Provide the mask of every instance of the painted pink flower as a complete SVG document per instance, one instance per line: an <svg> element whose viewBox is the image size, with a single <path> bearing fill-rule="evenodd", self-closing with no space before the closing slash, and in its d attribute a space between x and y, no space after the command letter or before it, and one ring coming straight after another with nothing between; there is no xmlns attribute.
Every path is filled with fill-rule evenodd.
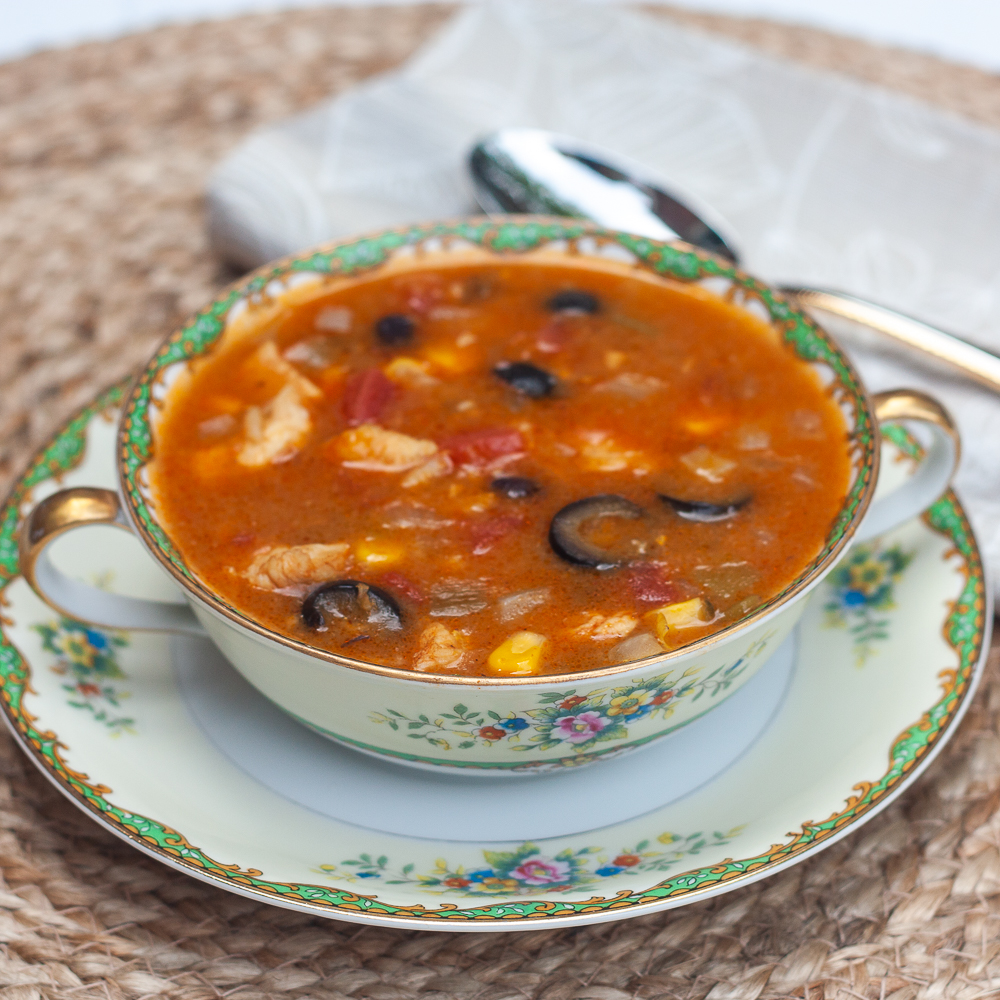
<svg viewBox="0 0 1000 1000"><path fill-rule="evenodd" d="M571 743L577 743L584 742L592 738L609 724L609 720L604 718L598 712L590 711L574 716L563 716L555 720L554 730L562 739Z"/></svg>
<svg viewBox="0 0 1000 1000"><path fill-rule="evenodd" d="M511 871L512 876L525 884L534 885L546 885L565 881L570 873L570 866L568 862L546 858L541 856L532 856L524 861L521 865Z"/></svg>

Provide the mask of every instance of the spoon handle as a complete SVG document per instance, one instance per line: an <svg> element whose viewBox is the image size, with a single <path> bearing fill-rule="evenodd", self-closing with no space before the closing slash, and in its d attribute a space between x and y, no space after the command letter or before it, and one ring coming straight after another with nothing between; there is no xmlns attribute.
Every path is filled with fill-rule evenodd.
<svg viewBox="0 0 1000 1000"><path fill-rule="evenodd" d="M994 391L1000 391L1000 357L987 350L973 345L940 329L889 308L847 293L819 288L785 286L781 290L807 309L814 309L865 325L893 339L934 357Z"/></svg>

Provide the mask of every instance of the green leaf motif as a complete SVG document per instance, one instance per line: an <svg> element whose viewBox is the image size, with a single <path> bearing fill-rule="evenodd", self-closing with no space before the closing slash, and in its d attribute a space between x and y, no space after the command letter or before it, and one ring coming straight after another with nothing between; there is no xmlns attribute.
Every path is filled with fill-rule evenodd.
<svg viewBox="0 0 1000 1000"><path fill-rule="evenodd" d="M537 707L509 713L507 718L488 710L491 725L481 726L482 714L460 704L432 719L422 714L413 720L398 710L388 708L371 716L375 722L394 728L393 718L406 725L408 738L422 740L440 749L465 751L475 748L488 749L501 745L509 751L543 753L558 752L561 756L554 766L563 766L607 752L602 745L635 738L632 727L642 723L659 723L651 734L639 735L640 742L656 737L680 700L717 697L750 667L764 643L753 651L700 677L689 677L680 684L672 671L624 685L592 691L586 696L577 695L575 689L537 696Z"/></svg>
<svg viewBox="0 0 1000 1000"><path fill-rule="evenodd" d="M62 615L58 620L45 623L34 623L29 627L41 637L43 649L57 658L50 669L57 674L71 678L72 682L63 684L62 688L67 694L67 705L91 713L95 722L101 723L114 736L136 732L134 719L109 712L107 706L117 709L130 694L114 682L128 679L117 661L116 650L127 647L128 641L124 634L87 625Z"/></svg>
<svg viewBox="0 0 1000 1000"><path fill-rule="evenodd" d="M567 847L550 856L536 844L527 841L511 851L483 850L484 868L451 867L445 859L440 859L433 873L420 874L412 861L395 870L388 856L383 856L373 865L368 855L336 865L323 864L312 870L328 879L351 883L357 880L384 880L386 885L410 884L431 893L489 898L498 894L529 897L569 889L587 889L624 873L633 875L667 871L703 848L707 841L699 834L689 835L680 845L673 844L681 839L664 833L659 838L667 847L650 849L650 840L643 840L634 846L609 850L603 846L589 845L575 849ZM718 835L715 846L725 846L743 830L737 826L725 837Z"/></svg>
<svg viewBox="0 0 1000 1000"><path fill-rule="evenodd" d="M913 553L905 552L898 544L884 549L878 540L855 546L827 578L826 585L829 595L824 607L826 628L846 629L852 638L856 666L861 667L877 653L878 644L890 638L890 617L877 612L890 612L895 609L895 588L913 557Z"/></svg>

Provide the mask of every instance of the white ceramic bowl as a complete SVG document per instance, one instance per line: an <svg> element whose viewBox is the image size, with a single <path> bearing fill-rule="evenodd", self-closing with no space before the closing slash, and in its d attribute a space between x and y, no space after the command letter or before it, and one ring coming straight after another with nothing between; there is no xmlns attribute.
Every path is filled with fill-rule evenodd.
<svg viewBox="0 0 1000 1000"><path fill-rule="evenodd" d="M218 297L162 345L131 388L119 427L120 492L77 487L40 502L27 519L21 537L21 571L44 600L72 616L107 626L205 632L241 673L276 704L316 731L360 750L417 766L497 775L516 775L589 763L636 748L679 729L725 700L759 669L799 620L807 593L828 574L852 537L871 536L918 513L944 491L958 458L958 441L948 415L929 397L903 390L870 399L848 359L824 331L774 290L716 258L682 244L665 244L569 220L517 216L501 223L478 219L407 228L331 244L258 270ZM144 473L153 457L161 403L179 372L221 339L243 335L285 306L325 294L362 276L456 263L510 259L565 262L569 254L581 265L704 285L767 320L788 349L818 369L849 423L852 467L850 490L820 553L796 579L747 618L689 646L643 660L593 671L509 678L432 675L363 663L278 635L245 616L193 574L160 524ZM188 607L113 596L60 575L46 555L46 544L65 531L96 523L113 523L134 530L152 557L183 587ZM879 470L879 420L919 420L930 429L932 443L918 472L901 487L872 503Z"/></svg>

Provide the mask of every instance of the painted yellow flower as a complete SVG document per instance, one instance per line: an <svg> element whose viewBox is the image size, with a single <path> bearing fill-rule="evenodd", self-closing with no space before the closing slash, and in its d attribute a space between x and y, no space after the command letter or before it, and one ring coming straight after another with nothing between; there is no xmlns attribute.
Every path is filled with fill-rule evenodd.
<svg viewBox="0 0 1000 1000"><path fill-rule="evenodd" d="M623 715L628 716L638 711L651 697L652 692L645 690L626 695L618 696L611 699L607 712L608 716Z"/></svg>
<svg viewBox="0 0 1000 1000"><path fill-rule="evenodd" d="M883 561L872 558L867 558L862 562L858 562L849 566L850 583L848 588L856 590L867 595L875 592L883 583L888 575L888 569Z"/></svg>
<svg viewBox="0 0 1000 1000"><path fill-rule="evenodd" d="M67 632L58 642L59 649L73 664L88 669L93 666L95 657L95 650L82 633L74 632Z"/></svg>
<svg viewBox="0 0 1000 1000"><path fill-rule="evenodd" d="M516 880L510 879L504 879L496 877L489 877L482 879L480 884L486 891L511 891L518 888L519 884Z"/></svg>

